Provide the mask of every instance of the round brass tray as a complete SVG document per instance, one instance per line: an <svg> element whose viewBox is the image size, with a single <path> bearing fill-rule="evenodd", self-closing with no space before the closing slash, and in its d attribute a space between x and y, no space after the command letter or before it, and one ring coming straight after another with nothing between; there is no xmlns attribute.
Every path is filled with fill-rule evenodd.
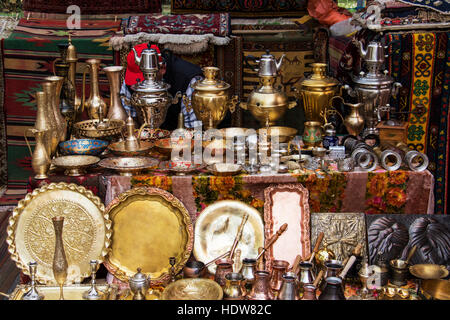
<svg viewBox="0 0 450 320"><path fill-rule="evenodd" d="M110 244L110 238L112 233L111 222L100 199L82 186L60 182L44 186L29 193L18 204L9 220L7 244L12 260L16 262L17 267L25 274L29 275L28 263L33 261L37 262L36 278L40 283L49 284L57 284L54 279L52 266L55 246L55 238L52 218L59 215L64 217L63 237L64 247L69 266L68 270L67 283L79 282L90 275L90 260L98 260L100 264L106 255Z"/></svg>
<svg viewBox="0 0 450 320"><path fill-rule="evenodd" d="M168 285L165 289L162 294L162 300L221 300L223 296L223 291L220 285L214 281L209 279L197 278L189 278L180 280L179 280Z"/></svg>
<svg viewBox="0 0 450 320"><path fill-rule="evenodd" d="M101 167L117 171L124 176L131 176L140 172L146 169L149 169L158 165L159 160L153 158L147 157L109 157L111 158L106 158L100 161L98 164Z"/></svg>
<svg viewBox="0 0 450 320"><path fill-rule="evenodd" d="M258 253L258 247L264 247L264 226L262 217L258 210L242 202L233 200L223 200L212 204L202 211L197 220L195 226L195 235L194 248L193 252L197 260L207 263L230 250L237 233L238 228L245 213L249 213L249 217L244 227L242 236L238 244L237 248L241 250L241 259L248 258L255 258ZM213 274L215 273L216 266L213 262L208 268L209 272Z"/></svg>
<svg viewBox="0 0 450 320"><path fill-rule="evenodd" d="M70 155L58 157L52 160L52 164L58 167L64 168L65 170L64 174L70 176L79 176L85 174L85 168L95 164L99 162L101 159L95 156L83 155Z"/></svg>
<svg viewBox="0 0 450 320"><path fill-rule="evenodd" d="M128 281L136 272L137 268L141 268L143 273L150 276L151 285L160 285L169 280L170 276L169 272L170 268L169 257L176 257L175 273L180 272L191 254L193 243L193 226L187 210L181 202L171 194L158 188L134 188L120 195L111 202L106 209L112 220L114 234L111 245L111 250L104 263L108 270L116 277L122 281Z"/></svg>

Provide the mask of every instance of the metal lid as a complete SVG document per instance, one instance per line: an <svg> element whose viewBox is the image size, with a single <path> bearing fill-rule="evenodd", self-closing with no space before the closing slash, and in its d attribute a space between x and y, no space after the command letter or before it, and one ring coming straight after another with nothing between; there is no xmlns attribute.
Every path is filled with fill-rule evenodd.
<svg viewBox="0 0 450 320"><path fill-rule="evenodd" d="M313 69L313 74L301 82L301 86L308 87L327 87L336 86L339 84L339 80L327 76L326 73L327 68L327 64L323 63L313 63L311 65Z"/></svg>
<svg viewBox="0 0 450 320"><path fill-rule="evenodd" d="M230 88L229 84L223 81L217 79L217 75L218 75L220 69L216 67L205 67L201 70L203 70L205 77L205 79L196 82L192 87L194 90L205 91L221 91Z"/></svg>
<svg viewBox="0 0 450 320"><path fill-rule="evenodd" d="M141 272L141 268L137 268L137 273L131 278L130 279L131 282L140 282L147 281L147 277Z"/></svg>
<svg viewBox="0 0 450 320"><path fill-rule="evenodd" d="M153 79L149 79L151 80L145 80L141 82L139 82L132 86L132 88L135 92L152 93L158 93L163 92L169 90L171 86L168 84L162 81L157 81Z"/></svg>
<svg viewBox="0 0 450 320"><path fill-rule="evenodd" d="M386 74L376 73L369 73L365 74L364 72L361 72L359 76L355 77L353 77L353 81L357 84L364 85L372 86L389 85L393 83L394 79L390 76L385 73Z"/></svg>

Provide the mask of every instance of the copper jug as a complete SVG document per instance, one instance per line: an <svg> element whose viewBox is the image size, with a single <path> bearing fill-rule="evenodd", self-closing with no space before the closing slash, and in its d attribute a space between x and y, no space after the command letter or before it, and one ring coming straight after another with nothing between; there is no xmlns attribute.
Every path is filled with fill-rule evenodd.
<svg viewBox="0 0 450 320"><path fill-rule="evenodd" d="M299 300L299 291L297 285L297 279L296 275L292 272L288 272L284 274L283 273L282 278L283 282L279 293L277 297L277 300Z"/></svg>
<svg viewBox="0 0 450 320"><path fill-rule="evenodd" d="M35 174L34 179L44 179L48 178L47 173L50 167L51 161L49 157L47 152L47 148L45 145L45 136L48 131L40 131L36 129L32 128L28 128L25 132L25 140L29 149L30 154L32 157L31 165L33 170ZM36 145L33 153L31 150L26 134L30 131L33 133L35 137Z"/></svg>
<svg viewBox="0 0 450 320"><path fill-rule="evenodd" d="M96 59L88 59L86 62L87 64L83 73L83 78L82 107L81 114L86 107L88 113L89 119L94 119L105 118L108 113L108 108L104 100L101 98L99 90L99 76L100 60ZM85 95L86 73L89 69L90 73L90 77L91 81L90 86L90 94L89 98L85 101ZM99 114L100 109L102 113L101 118Z"/></svg>
<svg viewBox="0 0 450 320"><path fill-rule="evenodd" d="M225 258L226 259L220 259L215 262L217 266L216 269L215 276L214 280L220 285L223 287L224 286L226 282L225 278L226 274L233 272L233 267L232 269L233 264L233 260Z"/></svg>
<svg viewBox="0 0 450 320"><path fill-rule="evenodd" d="M67 133L67 123L65 119L62 115L60 109L60 99L62 87L64 82L64 78L59 76L50 76L45 78L46 81L52 83L51 96L46 98L50 101L49 103L51 104L59 134L59 142L66 141Z"/></svg>
<svg viewBox="0 0 450 320"><path fill-rule="evenodd" d="M223 289L224 296L224 300L243 300L245 296L246 292L245 285L245 281L243 277L240 273L236 273L232 272L225 275L225 286Z"/></svg>
<svg viewBox="0 0 450 320"><path fill-rule="evenodd" d="M270 276L269 272L265 271L257 271L255 274L255 279L251 292L245 297L249 300L272 300L274 299L274 295L270 287Z"/></svg>
<svg viewBox="0 0 450 320"><path fill-rule="evenodd" d="M303 295L302 300L317 300L316 291L316 287L312 284L307 284L303 285Z"/></svg>
<svg viewBox="0 0 450 320"><path fill-rule="evenodd" d="M120 80L119 78L120 74L124 68L121 66L111 66L103 68L103 69L107 76L108 80L110 84L110 105L109 110L107 116L108 119L114 119L126 121L127 119L127 114L122 104L122 102L119 96L120 90Z"/></svg>
<svg viewBox="0 0 450 320"><path fill-rule="evenodd" d="M270 280L270 285L271 289L275 291L279 291L280 290L283 283L283 276L286 272L288 267L289 267L289 262L282 260L274 260L273 262L271 279Z"/></svg>

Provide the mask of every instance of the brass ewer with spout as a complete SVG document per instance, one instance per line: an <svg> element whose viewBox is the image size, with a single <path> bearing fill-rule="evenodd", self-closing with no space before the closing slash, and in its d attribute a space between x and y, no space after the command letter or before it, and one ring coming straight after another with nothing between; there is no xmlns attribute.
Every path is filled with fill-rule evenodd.
<svg viewBox="0 0 450 320"><path fill-rule="evenodd" d="M127 121L127 114L123 106L119 95L120 91L120 74L124 68L121 66L110 66L102 69L106 74L110 84L110 104L107 116L108 119L113 119Z"/></svg>
<svg viewBox="0 0 450 320"><path fill-rule="evenodd" d="M153 129L161 126L165 120L168 108L173 104L177 104L182 93L178 91L174 98L168 91L171 85L157 79L160 64L158 61L159 56L155 49L144 49L139 57L135 49L133 48L136 64L140 66L140 70L143 72L144 80L132 86L134 92L130 100L123 96L124 101L134 107L137 113L137 117L140 125L146 125Z"/></svg>
<svg viewBox="0 0 450 320"><path fill-rule="evenodd" d="M337 80L326 75L327 64L321 63L312 63L313 73L312 75L308 77L300 83L300 89L296 90L298 99L302 99L305 112L305 121L316 121L323 123L323 116L328 108L330 109L332 98L339 94L339 83Z"/></svg>
<svg viewBox="0 0 450 320"><path fill-rule="evenodd" d="M45 140L45 136L48 131L40 131L33 128L26 129L26 133L30 131L34 134L36 145L33 153L31 150L31 148L27 138L26 134L24 135L30 154L32 157L31 165L33 170L35 174L35 179L44 179L48 178L47 174L49 170L51 162L46 149Z"/></svg>
<svg viewBox="0 0 450 320"><path fill-rule="evenodd" d="M260 80L260 85L250 93L247 102L241 102L240 107L245 110L249 110L253 116L259 121L262 127L267 127L276 125L276 121L282 118L287 110L293 108L298 104L295 101L289 102L286 94L280 90L274 87L278 73L281 67L283 61L284 55L277 62L274 56L268 52L259 59L251 58L257 63L259 63L259 67L255 68L249 65L253 70L257 72Z"/></svg>
<svg viewBox="0 0 450 320"><path fill-rule="evenodd" d="M234 96L230 99L228 92L230 85L223 81L216 79L220 70L218 67L203 67L204 78L206 79L196 82L193 86L194 91L189 99L185 94L183 97L183 102L186 106L187 110L190 111L192 107L196 116L205 125L207 129L217 128L218 124L224 119L227 111L234 112L238 101L238 96Z"/></svg>
<svg viewBox="0 0 450 320"><path fill-rule="evenodd" d="M86 107L90 119L95 119L106 118L108 111L108 107L107 105L100 95L99 88L99 76L100 60L96 59L90 59L86 61L87 64L83 73L83 80L82 107L80 112L82 113ZM86 75L87 71L90 71L90 77L91 81L90 86L90 94L89 98L85 101L85 93ZM99 112L103 113L100 116Z"/></svg>

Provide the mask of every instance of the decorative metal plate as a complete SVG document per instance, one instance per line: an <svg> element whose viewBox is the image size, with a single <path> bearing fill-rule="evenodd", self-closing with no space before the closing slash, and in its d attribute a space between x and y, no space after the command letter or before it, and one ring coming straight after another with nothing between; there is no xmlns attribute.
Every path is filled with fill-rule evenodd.
<svg viewBox="0 0 450 320"><path fill-rule="evenodd" d="M37 262L36 278L39 282L47 284L55 284L52 268L55 245L55 238L52 218L59 215L64 217L63 237L64 247L69 266L68 271L67 283L79 282L90 275L90 260L96 259L101 263L106 255L110 244L111 231L111 222L100 199L81 185L62 183L46 185L29 193L18 204L9 220L7 244L12 260L16 262L17 267L25 274L29 275L28 263L33 261Z"/></svg>
<svg viewBox="0 0 450 320"><path fill-rule="evenodd" d="M362 257L367 257L367 244L365 220L364 213L311 213L311 243L315 244L319 233L324 231L324 236L322 244L326 243L328 247L335 255L337 260L342 261L349 257L356 246L361 243L363 246L361 253Z"/></svg>
<svg viewBox="0 0 450 320"><path fill-rule="evenodd" d="M112 239L111 250L104 263L108 270L119 280L128 282L129 278L136 273L137 268L141 268L143 273L150 276L151 285L158 285L166 283L170 278L169 269L170 271L169 257L176 257L175 273L181 271L191 254L193 243L193 227L187 210L181 202L171 194L158 188L134 188L120 195L111 202L106 209L113 223L114 235Z"/></svg>
<svg viewBox="0 0 450 320"><path fill-rule="evenodd" d="M221 300L223 296L223 291L220 285L214 281L209 279L195 278L189 278L180 280L179 280L168 285L165 289L162 295L162 300Z"/></svg>
<svg viewBox="0 0 450 320"><path fill-rule="evenodd" d="M212 204L202 211L197 220L195 226L194 254L197 260L207 263L230 250L236 236L238 228L245 213L249 214L248 220L244 226L242 236L237 246L241 251L241 259L248 258L256 258L258 251L258 247L264 247L264 227L263 220L260 213L254 208L240 201L228 200L224 200ZM215 274L216 266L214 263L207 267L210 273Z"/></svg>

